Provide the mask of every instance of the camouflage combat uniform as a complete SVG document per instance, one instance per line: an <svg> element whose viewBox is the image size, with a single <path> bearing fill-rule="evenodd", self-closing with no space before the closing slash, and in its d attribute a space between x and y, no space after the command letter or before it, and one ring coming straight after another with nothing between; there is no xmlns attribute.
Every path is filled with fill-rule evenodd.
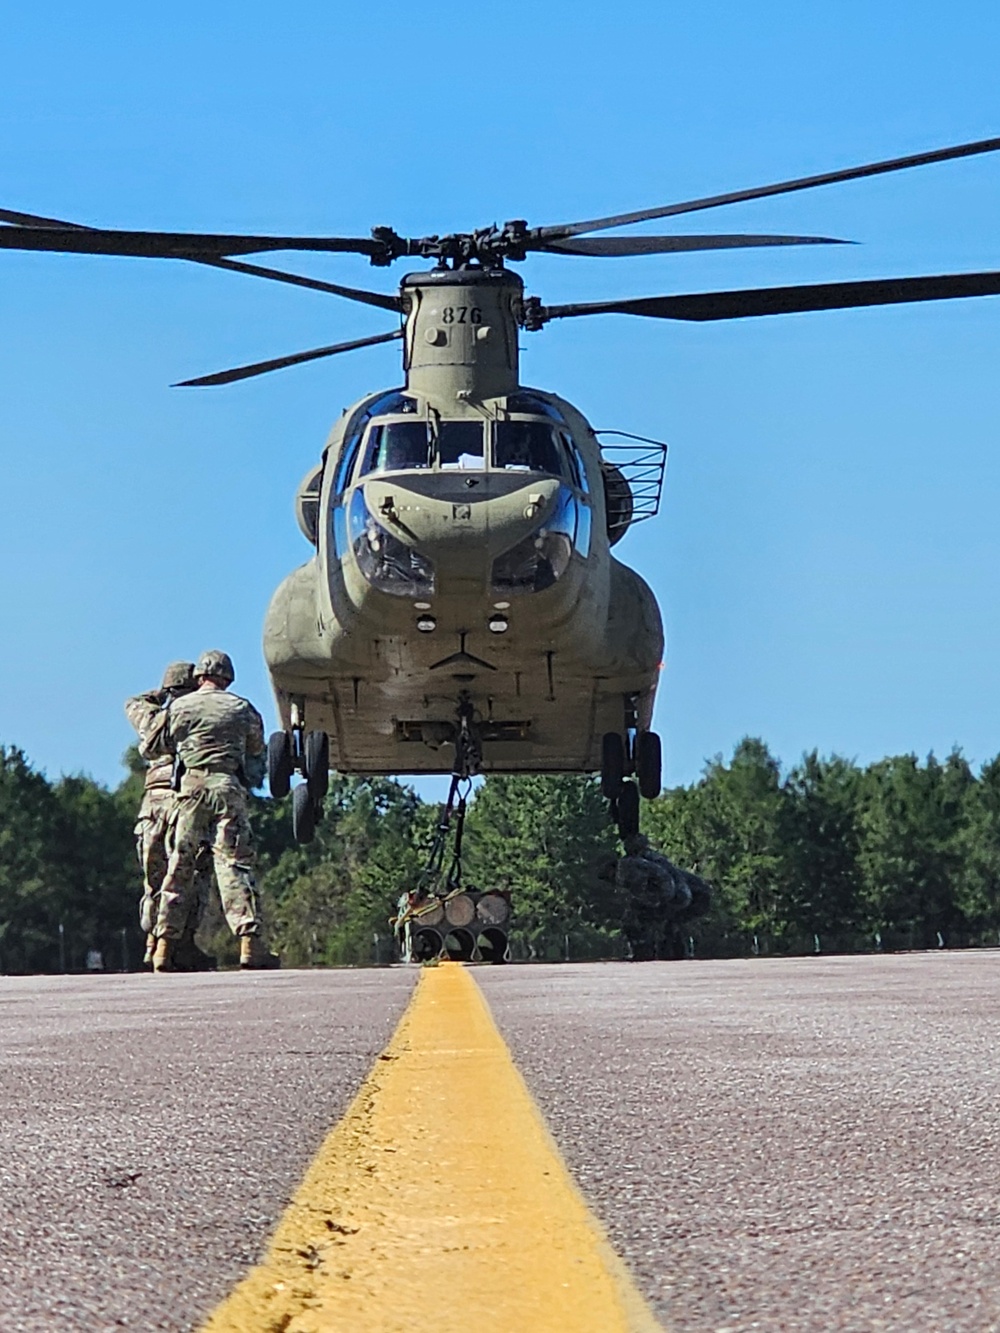
<svg viewBox="0 0 1000 1333"><path fill-rule="evenodd" d="M704 914L709 909L711 889L705 880L674 865L667 857L651 848L647 839L640 833L624 841L626 855L617 862L615 880L622 904L623 927L636 960L683 956L680 924Z"/></svg>
<svg viewBox="0 0 1000 1333"><path fill-rule="evenodd" d="M247 807L247 773L258 766L264 751L263 721L250 702L222 690L201 688L172 703L160 745L177 756L182 768L167 871L162 884L155 936L176 939L181 935L190 905L190 884L199 846L206 842L210 848L223 911L233 933L240 937L260 934L261 922L253 870L255 859Z"/></svg>
<svg viewBox="0 0 1000 1333"><path fill-rule="evenodd" d="M164 695L162 691L135 696L126 701L125 713L139 736L139 753L147 760L144 793L134 830L137 855L143 877L143 894L140 904L140 927L147 936L152 934L157 919L160 890L168 867L170 826L176 805L176 793L172 790L173 757L157 749L157 735L164 722ZM195 859L193 886L189 895L189 914L183 929L193 934L205 909L212 882L212 861L203 851Z"/></svg>

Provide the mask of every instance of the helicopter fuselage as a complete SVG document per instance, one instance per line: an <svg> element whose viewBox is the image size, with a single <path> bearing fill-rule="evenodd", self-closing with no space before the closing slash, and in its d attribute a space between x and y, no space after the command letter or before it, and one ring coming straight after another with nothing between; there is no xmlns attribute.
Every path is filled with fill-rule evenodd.
<svg viewBox="0 0 1000 1333"><path fill-rule="evenodd" d="M284 726L324 730L331 736L331 766L349 774L450 772L457 705L464 700L474 712L484 771L593 771L600 767L602 734L649 728L663 642L659 613L647 584L611 554L605 480L607 471L597 438L584 417L567 401L517 383L517 318L522 286L510 272L473 269L412 275L404 281L406 386L366 398L344 413L331 432L320 466L305 479L298 501L299 521L317 553L280 585L267 615L264 646Z"/></svg>

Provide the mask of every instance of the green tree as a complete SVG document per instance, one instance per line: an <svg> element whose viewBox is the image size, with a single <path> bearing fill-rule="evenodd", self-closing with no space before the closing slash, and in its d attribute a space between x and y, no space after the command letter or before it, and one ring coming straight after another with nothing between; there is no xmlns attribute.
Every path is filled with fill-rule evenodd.
<svg viewBox="0 0 1000 1333"><path fill-rule="evenodd" d="M864 877L864 896L869 930L878 930L888 947L933 948L939 932L946 942L963 942L966 924L960 903L968 794L975 780L965 759L955 750L942 764L931 754L923 767L914 755L887 758L867 768L860 796L861 844L859 858Z"/></svg>
<svg viewBox="0 0 1000 1333"><path fill-rule="evenodd" d="M648 805L643 827L652 841L681 866L707 878L713 886L713 905L708 915L690 925L701 950L710 953L743 953L754 935L762 949L787 947L793 934L791 871L784 835L787 794L781 783L780 765L760 739L746 737L736 747L729 765L720 756L707 765L702 778L693 788L669 790Z"/></svg>
<svg viewBox="0 0 1000 1333"><path fill-rule="evenodd" d="M807 951L816 935L825 950L859 947L864 927L863 877L859 857L861 837L859 803L864 775L854 764L836 756L823 760L814 750L789 774L785 784L782 836L786 849L789 877L787 906L789 943Z"/></svg>
<svg viewBox="0 0 1000 1333"><path fill-rule="evenodd" d="M314 842L305 846L289 845L262 874L261 886L275 941L285 961L291 965L336 964L366 964L388 956L389 920L401 893L416 883L420 866L419 843L425 839L428 819L414 790L390 779L334 776ZM386 950L376 949L375 936L386 943ZM279 842L270 829L275 849ZM287 809L281 817L290 823Z"/></svg>
<svg viewBox="0 0 1000 1333"><path fill-rule="evenodd" d="M659 797L646 805L642 814L642 827L653 845L681 867L707 879L712 885L711 907L706 915L691 922L684 930L696 941L696 952L710 956L743 954L748 943L745 925L720 876L723 871L721 860L716 854L720 838L716 817L715 792L709 789L710 765L702 780L688 788L681 787L664 790Z"/></svg>
<svg viewBox="0 0 1000 1333"><path fill-rule="evenodd" d="M962 872L956 894L957 905L967 925L970 942L995 944L1000 943L1000 756L985 765L978 780L967 787L965 801L965 819L958 841Z"/></svg>
<svg viewBox="0 0 1000 1333"><path fill-rule="evenodd" d="M512 944L532 956L562 957L568 935L572 956L618 956L624 948L617 929L615 896L610 882L600 877L617 843L607 804L595 779L572 776L519 776L493 775L477 791L467 821L467 877L477 888L510 891L513 902Z"/></svg>
<svg viewBox="0 0 1000 1333"><path fill-rule="evenodd" d="M59 968L58 922L67 898L67 887L60 868L55 865L48 850L51 832L59 817L56 802L45 777L32 771L20 749L0 747L0 970L6 972L53 971Z"/></svg>
<svg viewBox="0 0 1000 1333"><path fill-rule="evenodd" d="M50 853L60 869L65 895L63 918L69 943L68 965L75 969L82 967L88 950L99 950L108 969L136 965L141 958L142 940L137 921L142 882L132 834L136 814L131 801L125 801L87 777L64 777L51 789L58 809L50 837Z"/></svg>
<svg viewBox="0 0 1000 1333"><path fill-rule="evenodd" d="M133 925L140 888L132 844L133 812L112 793L86 777L63 778L54 786L32 769L20 749L0 747L0 970L11 972L58 971L64 964L70 971L83 968L88 949L100 950L107 966L122 966L122 930ZM132 957L138 960L138 939L132 938Z"/></svg>

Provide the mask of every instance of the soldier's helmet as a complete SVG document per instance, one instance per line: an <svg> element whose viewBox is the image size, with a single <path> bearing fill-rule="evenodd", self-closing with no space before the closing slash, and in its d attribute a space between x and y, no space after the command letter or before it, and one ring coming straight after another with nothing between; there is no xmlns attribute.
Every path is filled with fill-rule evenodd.
<svg viewBox="0 0 1000 1333"><path fill-rule="evenodd" d="M194 664L190 662L179 661L172 663L165 669L162 680L161 689L182 689L194 686Z"/></svg>
<svg viewBox="0 0 1000 1333"><path fill-rule="evenodd" d="M236 677L232 661L228 654L219 650L209 650L201 655L194 669L195 678L208 677L224 680L230 685Z"/></svg>

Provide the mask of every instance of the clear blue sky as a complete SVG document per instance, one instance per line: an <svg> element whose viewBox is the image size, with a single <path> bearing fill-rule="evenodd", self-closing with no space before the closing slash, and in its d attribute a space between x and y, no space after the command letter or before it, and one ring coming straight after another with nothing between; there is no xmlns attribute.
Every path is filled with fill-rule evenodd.
<svg viewBox="0 0 1000 1333"><path fill-rule="evenodd" d="M1000 9L995 4L727 2L456 4L178 3L162 9L99 1L7 9L0 45L0 205L108 226L361 234L378 222L415 235L523 216L534 224L597 216L1000 133ZM977 763L1000 751L998 605L1000 598L1000 298L688 327L609 315L525 335L524 378L574 400L595 424L662 437L672 444L664 510L617 549L651 581L663 604L669 651L658 710L670 783L694 779L706 758L757 732L788 762L813 746L866 760L891 752L963 749ZM0 253L0 476L0 741L20 744L51 775L82 770L113 784L129 734L121 699L156 681L165 661L219 645L236 658L239 688L274 718L259 641L272 588L310 553L293 522L292 496L340 409L371 389L399 382L398 350L380 347L223 389L170 390L174 379L392 327L390 316L328 297L170 262ZM859 248L612 260L536 259L520 268L532 291L551 301L1000 267L1000 154L681 219L677 230L809 231L856 238ZM324 277L391 289L403 270L371 271L360 258L288 261Z"/></svg>

